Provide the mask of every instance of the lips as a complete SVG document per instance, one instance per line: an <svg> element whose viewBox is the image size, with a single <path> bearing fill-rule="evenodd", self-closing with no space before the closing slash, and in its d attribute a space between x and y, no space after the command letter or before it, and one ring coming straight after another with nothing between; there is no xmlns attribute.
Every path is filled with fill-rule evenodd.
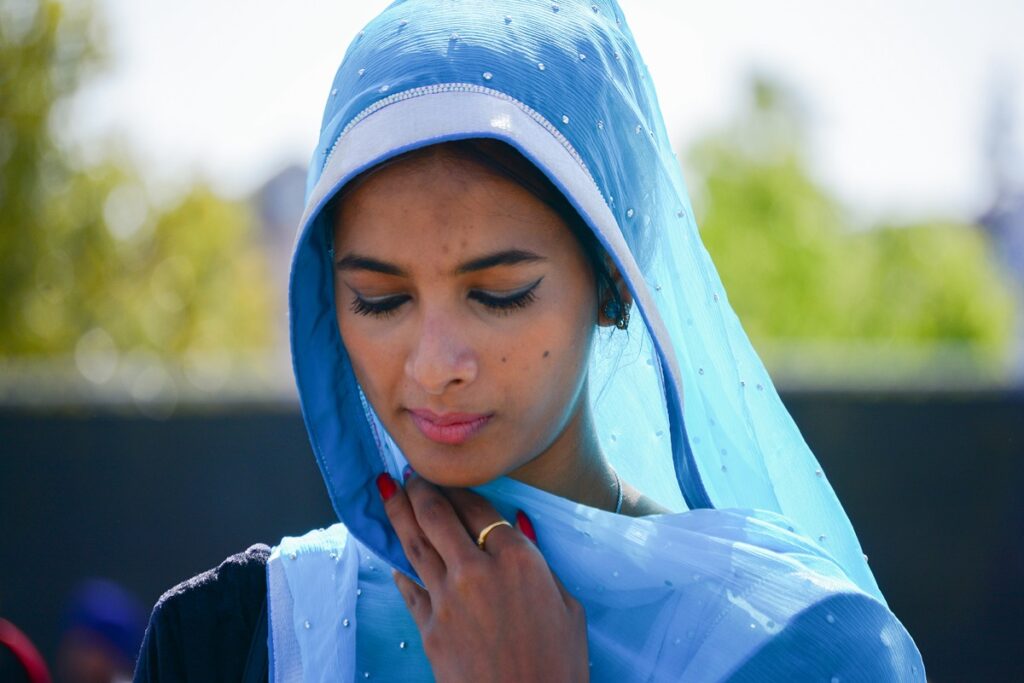
<svg viewBox="0 0 1024 683"><path fill-rule="evenodd" d="M438 443L449 445L458 445L468 440L486 426L494 414L454 413L438 414L426 409L409 409L412 421L425 437Z"/></svg>

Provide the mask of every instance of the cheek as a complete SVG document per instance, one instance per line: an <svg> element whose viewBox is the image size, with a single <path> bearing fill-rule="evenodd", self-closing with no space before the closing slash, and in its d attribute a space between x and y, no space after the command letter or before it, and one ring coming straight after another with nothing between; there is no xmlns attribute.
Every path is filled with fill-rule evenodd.
<svg viewBox="0 0 1024 683"><path fill-rule="evenodd" d="M378 411L383 405L380 401L388 391L388 387L393 387L400 378L402 363L395 363L396 353L394 336L372 334L367 328L367 321L348 310L338 310L338 327L356 378L367 397Z"/></svg>
<svg viewBox="0 0 1024 683"><path fill-rule="evenodd" d="M508 396L514 396L524 421L534 426L531 432L537 439L544 439L551 435L541 433L560 427L576 407L576 400L585 380L594 325L593 317L577 312L583 309L559 307L557 311L541 317L522 334L504 344L510 351L504 362L499 364Z"/></svg>

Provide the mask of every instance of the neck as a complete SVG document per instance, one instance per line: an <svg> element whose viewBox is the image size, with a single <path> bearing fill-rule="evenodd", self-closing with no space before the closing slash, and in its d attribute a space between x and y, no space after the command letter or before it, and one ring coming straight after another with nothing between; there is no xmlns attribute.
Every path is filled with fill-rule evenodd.
<svg viewBox="0 0 1024 683"><path fill-rule="evenodd" d="M583 405L571 419L563 431L547 449L531 461L509 473L510 477L554 494L585 505L614 512L618 496L618 484L616 476L600 448L588 403L584 400Z"/></svg>

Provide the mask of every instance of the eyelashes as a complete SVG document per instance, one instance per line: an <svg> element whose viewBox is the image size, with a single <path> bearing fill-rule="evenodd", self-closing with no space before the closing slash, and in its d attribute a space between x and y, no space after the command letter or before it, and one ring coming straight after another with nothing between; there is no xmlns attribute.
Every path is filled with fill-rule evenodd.
<svg viewBox="0 0 1024 683"><path fill-rule="evenodd" d="M515 310L524 308L536 300L535 288L540 283L539 279L537 282L531 285L526 289L512 295L503 297L498 297L482 291L474 291L469 294L470 298L475 300L492 310L507 313Z"/></svg>
<svg viewBox="0 0 1024 683"><path fill-rule="evenodd" d="M470 299L476 301L497 314L506 315L529 306L536 300L536 288L544 278L542 277L524 288L506 296L497 296L481 290L472 290L468 295ZM350 309L353 313L381 318L386 318L396 312L398 308L411 299L409 295L404 294L380 299L365 299L356 295L350 305Z"/></svg>
<svg viewBox="0 0 1024 683"><path fill-rule="evenodd" d="M380 300L365 300L356 295L352 300L350 308L355 314L385 318L391 315L399 306L410 298L406 295L399 295L401 296L390 297Z"/></svg>

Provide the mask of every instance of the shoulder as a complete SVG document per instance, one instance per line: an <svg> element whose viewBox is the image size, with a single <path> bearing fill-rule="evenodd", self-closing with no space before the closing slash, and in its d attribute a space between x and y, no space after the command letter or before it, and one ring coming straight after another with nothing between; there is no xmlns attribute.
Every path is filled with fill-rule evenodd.
<svg viewBox="0 0 1024 683"><path fill-rule="evenodd" d="M137 665L136 681L177 680L239 680L244 667L252 638L263 609L266 593L266 563L271 551L267 545L257 544L240 553L230 556L214 568L199 574L175 586L163 594L154 607Z"/></svg>
<svg viewBox="0 0 1024 683"><path fill-rule="evenodd" d="M154 614L170 610L184 611L217 609L224 606L238 607L252 603L254 593L260 602L265 594L265 567L271 550L266 544L255 544L244 551L230 556L216 567L201 573L171 588L160 597L154 609Z"/></svg>
<svg viewBox="0 0 1024 683"><path fill-rule="evenodd" d="M729 677L730 683L758 682L768 680L844 680L925 682L925 674L919 651L904 627L886 606L867 594L853 591L831 595L813 604L794 616L784 628L763 645Z"/></svg>

